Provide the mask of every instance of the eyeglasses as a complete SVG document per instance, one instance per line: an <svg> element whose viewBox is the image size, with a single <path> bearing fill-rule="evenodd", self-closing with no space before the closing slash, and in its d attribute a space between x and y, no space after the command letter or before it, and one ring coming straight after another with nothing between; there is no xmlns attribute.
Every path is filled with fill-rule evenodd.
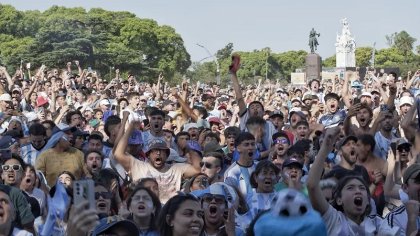
<svg viewBox="0 0 420 236"><path fill-rule="evenodd" d="M2 165L2 170L5 171L13 170L14 171L18 171L22 169L22 166L18 164L13 164L15 165Z"/></svg>
<svg viewBox="0 0 420 236"><path fill-rule="evenodd" d="M277 139L273 142L276 144L288 144L289 143L287 139Z"/></svg>
<svg viewBox="0 0 420 236"><path fill-rule="evenodd" d="M206 162L200 162L200 167L202 168L204 165L207 169L211 169L215 167L216 167L216 166L210 163Z"/></svg>
<svg viewBox="0 0 420 236"><path fill-rule="evenodd" d="M112 193L110 192L95 192L95 198L97 201L100 197L101 196L103 197L101 198L107 199L111 199L112 197Z"/></svg>
<svg viewBox="0 0 420 236"><path fill-rule="evenodd" d="M216 204L224 204L225 202L225 197L221 195L207 194L202 197L203 202L210 203L214 200Z"/></svg>

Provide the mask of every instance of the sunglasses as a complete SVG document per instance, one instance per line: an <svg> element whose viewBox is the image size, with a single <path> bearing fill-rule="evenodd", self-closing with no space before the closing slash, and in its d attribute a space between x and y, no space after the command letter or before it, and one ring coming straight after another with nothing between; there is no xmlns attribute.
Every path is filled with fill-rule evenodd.
<svg viewBox="0 0 420 236"><path fill-rule="evenodd" d="M208 169L213 169L215 166L216 168L216 166L210 163L206 162L200 162L200 167L202 168L204 166Z"/></svg>
<svg viewBox="0 0 420 236"><path fill-rule="evenodd" d="M288 144L289 143L287 139L277 139L273 142L276 144Z"/></svg>
<svg viewBox="0 0 420 236"><path fill-rule="evenodd" d="M409 152L410 151L410 147L400 147L397 149L400 153L401 152L404 150L405 152Z"/></svg>
<svg viewBox="0 0 420 236"><path fill-rule="evenodd" d="M14 171L18 171L22 169L22 166L18 164L13 164L15 165L2 165L2 170L5 171L13 170Z"/></svg>
<svg viewBox="0 0 420 236"><path fill-rule="evenodd" d="M202 197L203 202L210 203L214 200L216 204L224 204L225 202L225 197L221 195L207 194Z"/></svg>
<svg viewBox="0 0 420 236"><path fill-rule="evenodd" d="M101 197L99 196L102 196L102 198L107 199L111 199L112 197L112 193L110 192L95 192L95 200L97 200Z"/></svg>

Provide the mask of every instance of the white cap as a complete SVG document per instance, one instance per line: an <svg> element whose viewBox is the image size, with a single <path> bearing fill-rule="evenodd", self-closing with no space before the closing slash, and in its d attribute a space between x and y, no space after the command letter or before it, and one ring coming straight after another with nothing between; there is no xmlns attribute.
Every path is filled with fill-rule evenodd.
<svg viewBox="0 0 420 236"><path fill-rule="evenodd" d="M188 132L189 129L193 128L197 128L197 129L199 128L197 124L198 123L188 123L184 125L184 130L182 131Z"/></svg>
<svg viewBox="0 0 420 236"><path fill-rule="evenodd" d="M11 102L12 100L12 98L10 94L6 93L3 93L5 94L0 95L0 101L2 101Z"/></svg>
<svg viewBox="0 0 420 236"><path fill-rule="evenodd" d="M371 93L367 92L363 92L359 97L359 98L364 97L368 97L372 98L373 97Z"/></svg>
<svg viewBox="0 0 420 236"><path fill-rule="evenodd" d="M110 101L107 99L102 99L99 104L100 105L111 105Z"/></svg>
<svg viewBox="0 0 420 236"><path fill-rule="evenodd" d="M406 104L409 104L411 106L413 105L413 101L412 97L406 96L404 96L400 98L399 106L401 107L402 106Z"/></svg>
<svg viewBox="0 0 420 236"><path fill-rule="evenodd" d="M292 104L294 101L299 101L297 102L302 103L301 99L297 97L293 98L291 100Z"/></svg>

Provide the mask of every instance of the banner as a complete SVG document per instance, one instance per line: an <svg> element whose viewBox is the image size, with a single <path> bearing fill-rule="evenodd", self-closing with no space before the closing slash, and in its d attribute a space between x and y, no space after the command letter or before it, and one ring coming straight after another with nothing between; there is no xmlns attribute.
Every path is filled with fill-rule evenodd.
<svg viewBox="0 0 420 236"><path fill-rule="evenodd" d="M305 79L305 73L291 73L291 84L296 85L304 85L306 84Z"/></svg>

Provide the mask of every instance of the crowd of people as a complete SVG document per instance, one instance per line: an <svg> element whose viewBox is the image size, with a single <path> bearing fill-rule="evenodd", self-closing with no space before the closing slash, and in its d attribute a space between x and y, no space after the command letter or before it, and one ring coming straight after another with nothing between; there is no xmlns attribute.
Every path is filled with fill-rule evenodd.
<svg viewBox="0 0 420 236"><path fill-rule="evenodd" d="M0 202L0 235L134 235L147 236L228 235L415 235L419 234L420 152L420 101L417 96L420 79L420 69L402 79L396 73L370 70L362 77L356 72L346 72L344 78L337 77L331 80L313 79L303 86L281 86L279 82L259 80L249 85L242 84L237 76L240 65L240 55L233 55L230 70L231 80L225 88L216 84L188 83L185 79L181 85L170 87L161 74L154 83L147 83L131 74L124 79L116 69L114 79L107 81L91 68L84 70L78 61L70 62L63 68L39 68L32 76L30 69L20 67L12 77L4 67L0 67L0 151L1 167ZM74 185L94 181L94 189L84 189L94 192L94 203L87 198L77 200Z"/></svg>

